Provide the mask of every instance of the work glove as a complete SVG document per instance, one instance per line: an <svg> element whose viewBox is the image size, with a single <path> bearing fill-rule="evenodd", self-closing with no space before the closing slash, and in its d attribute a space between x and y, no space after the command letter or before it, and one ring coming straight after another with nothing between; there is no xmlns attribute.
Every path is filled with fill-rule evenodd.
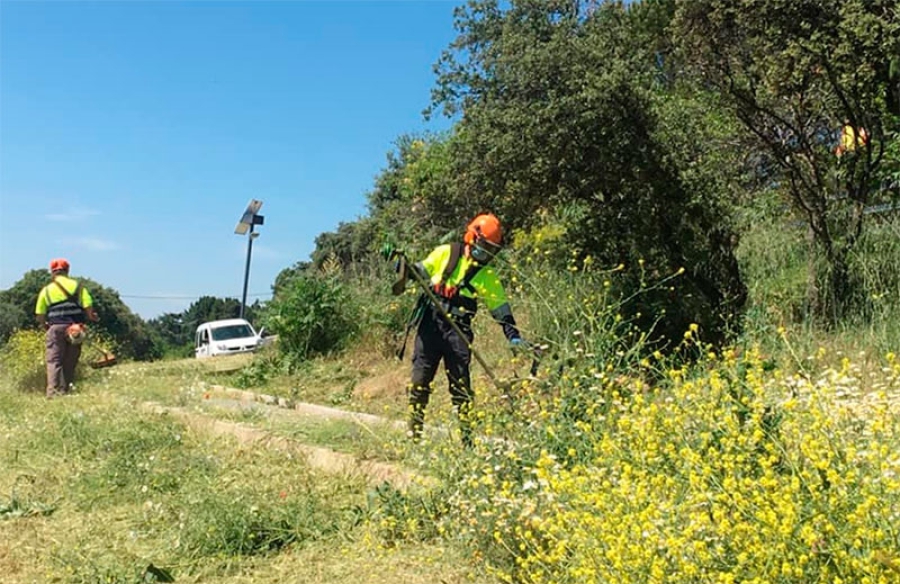
<svg viewBox="0 0 900 584"><path fill-rule="evenodd" d="M513 337L509 342L510 348L514 353L518 353L526 351L530 348L530 344L526 341L520 337Z"/></svg>
<svg viewBox="0 0 900 584"><path fill-rule="evenodd" d="M515 337L508 342L513 353L518 354L531 353L535 359L539 359L542 357L543 351L541 346L530 342L519 337Z"/></svg>

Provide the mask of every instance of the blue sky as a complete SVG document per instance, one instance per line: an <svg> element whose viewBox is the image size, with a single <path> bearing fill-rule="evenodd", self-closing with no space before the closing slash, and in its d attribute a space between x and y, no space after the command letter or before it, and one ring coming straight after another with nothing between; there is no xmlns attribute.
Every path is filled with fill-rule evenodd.
<svg viewBox="0 0 900 584"><path fill-rule="evenodd" d="M434 81L432 67L454 36L452 14L456 1L354 2L53 2L0 0L0 289L9 287L29 269L45 267L52 257L68 257L74 276L85 275L119 291L130 308L146 318L182 310L200 295L241 297L247 239L232 232L250 197L263 200L264 225L254 243L249 292L267 294L278 271L310 256L316 235L365 214L365 197L397 137L403 134L447 129L446 119L425 122L420 112L428 106Z"/></svg>

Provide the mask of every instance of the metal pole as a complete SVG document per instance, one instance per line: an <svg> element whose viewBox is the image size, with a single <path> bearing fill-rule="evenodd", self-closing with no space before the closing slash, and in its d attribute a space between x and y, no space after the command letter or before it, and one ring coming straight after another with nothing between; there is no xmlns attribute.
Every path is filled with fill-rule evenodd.
<svg viewBox="0 0 900 584"><path fill-rule="evenodd" d="M242 300L240 310L240 318L244 318L246 304L251 256L254 230L254 223L251 221L248 237L248 243L246 261L243 287Z"/></svg>

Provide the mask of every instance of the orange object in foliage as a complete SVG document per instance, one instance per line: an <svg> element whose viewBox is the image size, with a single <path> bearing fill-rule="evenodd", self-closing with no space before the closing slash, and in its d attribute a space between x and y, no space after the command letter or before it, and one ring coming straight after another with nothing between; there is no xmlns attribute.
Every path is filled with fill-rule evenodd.
<svg viewBox="0 0 900 584"><path fill-rule="evenodd" d="M853 151L858 147L865 146L868 144L869 136L865 128L855 128L848 123L842 125L840 142L835 151L837 156L841 156L844 152Z"/></svg>

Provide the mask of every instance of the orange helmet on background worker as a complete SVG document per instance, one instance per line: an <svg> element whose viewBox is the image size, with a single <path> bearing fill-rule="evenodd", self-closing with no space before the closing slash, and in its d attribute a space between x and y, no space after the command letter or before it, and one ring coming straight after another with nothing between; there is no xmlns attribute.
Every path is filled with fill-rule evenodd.
<svg viewBox="0 0 900 584"><path fill-rule="evenodd" d="M62 272L68 272L70 268L70 264L66 259L62 258L57 258L50 261L49 268L51 273Z"/></svg>
<svg viewBox="0 0 900 584"><path fill-rule="evenodd" d="M487 263L501 250L503 233L501 223L495 215L487 213L476 216L467 227L464 239L471 257L480 263Z"/></svg>

